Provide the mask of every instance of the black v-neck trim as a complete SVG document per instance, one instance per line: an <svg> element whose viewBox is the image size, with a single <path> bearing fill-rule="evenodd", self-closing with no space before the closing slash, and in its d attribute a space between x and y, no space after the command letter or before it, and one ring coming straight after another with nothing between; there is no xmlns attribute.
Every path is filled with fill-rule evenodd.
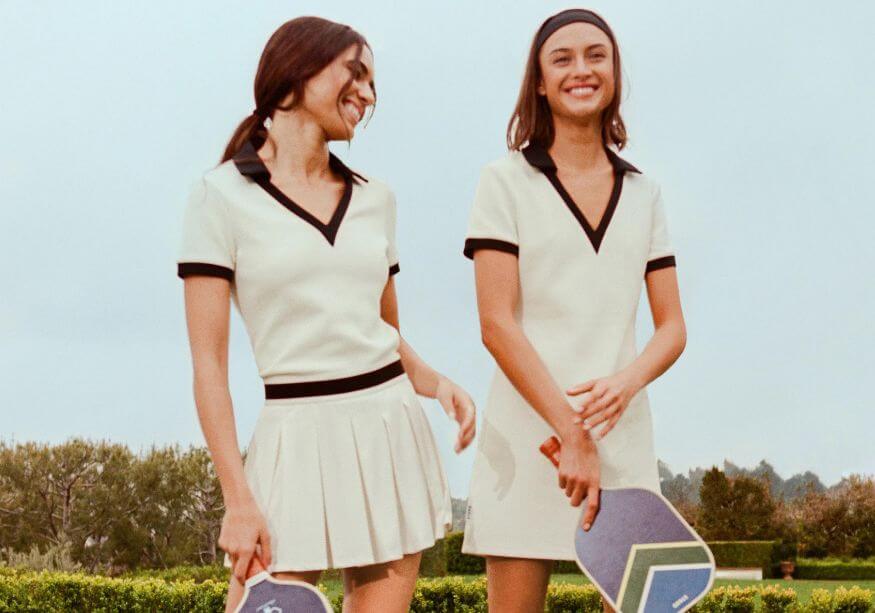
<svg viewBox="0 0 875 613"><path fill-rule="evenodd" d="M311 213L296 203L270 181L269 177L259 176L254 178L255 182L287 209L323 234L327 241L333 246L341 223L347 211L351 199L352 183L349 179L344 178L344 190L328 224L323 223Z"/></svg>
<svg viewBox="0 0 875 613"><path fill-rule="evenodd" d="M280 204L288 210L320 232L333 247L342 221L349 207L351 199L353 183L367 182L366 178L350 169L332 153L329 153L329 164L344 180L344 190L328 224L322 222L311 213L295 202L270 181L270 172L257 153L257 149L252 141L247 141L240 150L233 158L234 163L241 174L251 179Z"/></svg>
<svg viewBox="0 0 875 613"><path fill-rule="evenodd" d="M625 172L641 172L608 148L604 148L613 169L614 180L608 203L597 226L593 228L564 186L558 177L558 171L556 166L545 147L533 144L524 148L522 152L527 161L533 166L539 169L546 177L584 231L596 253L598 252L616 209L622 192Z"/></svg>
<svg viewBox="0 0 875 613"><path fill-rule="evenodd" d="M564 187L557 175L556 169L544 173L585 232L597 254L608 227L616 209L622 189L624 173L614 171L613 186L607 206L597 227L593 228L590 223Z"/></svg>

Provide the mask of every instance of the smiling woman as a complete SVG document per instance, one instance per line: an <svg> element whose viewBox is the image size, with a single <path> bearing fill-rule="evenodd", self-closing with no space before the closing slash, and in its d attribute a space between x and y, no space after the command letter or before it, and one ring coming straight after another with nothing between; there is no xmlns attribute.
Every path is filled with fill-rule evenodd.
<svg viewBox="0 0 875 613"><path fill-rule="evenodd" d="M660 490L646 385L670 366L682 351L686 337L659 184L617 153L626 143L626 130L620 115L621 81L620 59L614 33L601 17L590 11L572 8L545 20L533 39L517 104L508 126L508 154L483 168L472 208L464 254L474 260L482 338L499 366L492 382L470 488L463 552L486 557L490 611L517 612L541 610L553 560L573 560L573 538L578 522L587 531L596 520L601 487L639 487ZM656 331L644 352L636 354L636 313L643 282L646 286ZM554 434L563 441L558 473L537 451L542 442Z"/></svg>
<svg viewBox="0 0 875 613"><path fill-rule="evenodd" d="M183 278L198 414L222 487L226 510L219 541L233 570L227 606L232 611L243 593L243 581L259 565L283 579L316 582L322 569L343 568L346 608L357 610L407 611L422 552L445 534L452 520L448 485L430 428L416 394L435 398L460 425L456 451L468 446L474 435L474 407L467 393L422 361L400 336L393 276L400 271L395 239L395 197L386 184L349 168L327 148L330 141L351 139L366 110L376 104L374 58L366 40L350 27L311 16L284 23L268 41L255 76L255 109L234 132L219 166L205 174L192 191L186 213L177 273ZM234 302L246 326L265 391L265 400L243 464L237 442L227 380L229 303Z"/></svg>

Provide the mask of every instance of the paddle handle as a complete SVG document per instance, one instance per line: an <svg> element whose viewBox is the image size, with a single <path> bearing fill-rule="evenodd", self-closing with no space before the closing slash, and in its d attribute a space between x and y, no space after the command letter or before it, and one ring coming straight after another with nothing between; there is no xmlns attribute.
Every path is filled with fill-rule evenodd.
<svg viewBox="0 0 875 613"><path fill-rule="evenodd" d="M556 436L552 436L542 443L539 448L542 454L543 454L558 468L559 464L561 445L559 440Z"/></svg>

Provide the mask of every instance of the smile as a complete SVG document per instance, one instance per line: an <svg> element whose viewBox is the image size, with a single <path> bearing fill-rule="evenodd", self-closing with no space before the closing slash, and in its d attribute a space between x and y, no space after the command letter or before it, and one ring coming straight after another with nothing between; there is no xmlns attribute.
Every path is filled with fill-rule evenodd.
<svg viewBox="0 0 875 613"><path fill-rule="evenodd" d="M586 98L592 95L598 88L598 86L588 85L584 86L576 86L569 88L565 89L564 91L577 98Z"/></svg>
<svg viewBox="0 0 875 613"><path fill-rule="evenodd" d="M343 106L354 120L354 123L358 123L361 119L363 115L363 110L359 106L354 103L350 101L346 101Z"/></svg>

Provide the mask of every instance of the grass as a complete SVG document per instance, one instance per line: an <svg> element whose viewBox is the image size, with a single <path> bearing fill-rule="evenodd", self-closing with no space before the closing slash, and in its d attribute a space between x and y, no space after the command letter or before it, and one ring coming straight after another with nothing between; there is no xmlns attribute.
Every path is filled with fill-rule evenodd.
<svg viewBox="0 0 875 613"><path fill-rule="evenodd" d="M766 579L761 581L753 580L715 579L714 587L736 586L745 587L753 586L778 585L783 588L791 588L795 590L800 603L805 603L809 600L811 592L816 589L826 589L831 592L840 587L849 587L856 586L875 591L875 580L794 580ZM585 585L590 583L584 575L576 574L554 574L551 578L551 583L560 583L578 585ZM326 574L322 582L328 590L330 599L342 593L342 581L334 576ZM484 575L463 575L462 578L468 581L472 581Z"/></svg>
<svg viewBox="0 0 875 613"><path fill-rule="evenodd" d="M840 587L849 587L856 586L875 591L875 581L871 580L797 580L765 579L761 581L755 580L723 579L715 579L714 587L738 586L743 587L777 585L783 588L791 588L796 592L800 602L804 603L809 600L811 592L816 589L825 589L831 592ZM551 577L551 582L581 585L588 584L588 580L584 575L570 574L556 574Z"/></svg>

